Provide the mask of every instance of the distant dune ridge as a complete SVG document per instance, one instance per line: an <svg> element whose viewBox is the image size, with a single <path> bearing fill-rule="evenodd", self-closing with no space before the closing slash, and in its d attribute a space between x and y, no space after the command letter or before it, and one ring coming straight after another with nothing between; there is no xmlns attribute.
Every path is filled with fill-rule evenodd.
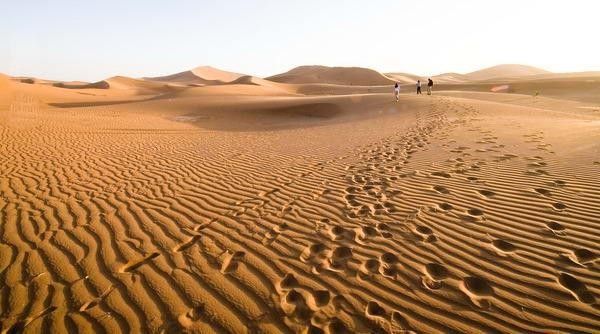
<svg viewBox="0 0 600 334"><path fill-rule="evenodd" d="M497 78L510 77L523 77L544 74L548 74L552 72L531 66L514 64L504 64L495 66L472 72L464 75L468 80L476 81L479 80L488 80Z"/></svg>
<svg viewBox="0 0 600 334"><path fill-rule="evenodd" d="M384 74L371 69L358 67L332 67L316 65L299 66L286 72L263 78L223 70L208 66L200 66L190 70L163 76L137 79L119 76L92 83L78 82L62 82L29 77L16 77L12 79L31 84L50 84L56 87L74 89L107 89L111 87L118 89L131 89L136 87L144 89L156 89L168 87L195 86L223 85L228 84L271 85L275 83L290 84L328 84L346 86L381 86L392 85L396 82L403 84L411 84L419 80L425 81L429 77L433 78L437 84L460 84L474 82L505 79L540 78L554 78L563 76L531 66L514 64L503 64L465 74L455 73L446 73L429 76L423 76L409 73L391 72ZM573 73L572 76L585 76L585 73ZM597 75L599 72L587 72L591 75Z"/></svg>
<svg viewBox="0 0 600 334"><path fill-rule="evenodd" d="M436 76L433 96L414 94L414 81L421 77L405 73L382 74L365 68L305 66L266 79L205 67L158 78L113 77L94 83L57 81L0 75L0 324L1 333L434 333L596 333L600 327L600 222L600 73L553 74L511 64L466 74L448 73ZM398 102L391 94L395 80L406 85Z"/></svg>
<svg viewBox="0 0 600 334"><path fill-rule="evenodd" d="M145 79L153 81L157 81L179 83L187 84L206 85L222 84L231 82L236 80L245 75L242 74L220 70L210 66L200 66L188 71L186 71L166 76L146 78Z"/></svg>
<svg viewBox="0 0 600 334"><path fill-rule="evenodd" d="M456 73L445 73L427 76L422 76L405 73L385 73L385 75L402 83L412 83L418 80L425 80L430 77L436 82L445 84L473 82L474 81L480 81L503 78L520 78L539 75L551 74L551 72L531 66L515 64L503 64L499 65L464 74Z"/></svg>
<svg viewBox="0 0 600 334"><path fill-rule="evenodd" d="M395 83L392 79L374 70L360 67L336 67L318 66L299 66L287 72L268 77L265 79L272 81L284 83L302 84L313 83L320 83L344 85L374 86L379 85L389 85Z"/></svg>
<svg viewBox="0 0 600 334"><path fill-rule="evenodd" d="M129 95L137 96L170 93L196 87L207 87L202 90L195 90L185 94L235 95L237 93L244 95L298 94L303 95L324 95L359 94L389 92L391 86L396 82L406 86L412 86L418 79L425 83L428 77L409 73L393 72L383 74L372 69L357 67L333 67L312 65L295 67L289 71L264 78L222 70L209 66L203 66L170 75L155 77L147 77L138 79L118 76L92 83L80 82L63 82L30 77L13 77L11 81L39 85L47 85L70 90L110 90L123 97ZM431 76L435 83L435 90L497 92L500 86L505 87L502 92L532 95L536 94L593 102L600 99L600 89L598 79L600 72L554 73L532 66L513 64L503 64L464 74L449 72ZM401 91L405 93L413 91L412 87ZM57 94L49 91L51 95Z"/></svg>

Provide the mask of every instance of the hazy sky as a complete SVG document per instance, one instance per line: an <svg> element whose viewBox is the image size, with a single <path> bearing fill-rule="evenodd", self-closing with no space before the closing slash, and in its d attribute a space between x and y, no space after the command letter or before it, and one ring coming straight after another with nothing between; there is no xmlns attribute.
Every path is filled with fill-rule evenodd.
<svg viewBox="0 0 600 334"><path fill-rule="evenodd" d="M136 77L170 74L202 65L210 65L227 70L262 76L284 72L298 65L313 64L368 67L384 72L395 71L429 75L445 72L466 72L501 63L519 63L537 66L553 71L600 70L599 16L600 0L545 1L527 0L502 0L492 1L472 0L303 1L265 0L190 1L180 0L51 0L0 0L0 72L11 75L35 76L49 79L94 81L118 74Z"/></svg>

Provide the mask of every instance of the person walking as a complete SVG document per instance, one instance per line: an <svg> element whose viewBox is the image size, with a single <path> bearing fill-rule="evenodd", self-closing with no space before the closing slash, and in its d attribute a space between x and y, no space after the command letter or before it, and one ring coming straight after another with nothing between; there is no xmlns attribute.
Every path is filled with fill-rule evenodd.
<svg viewBox="0 0 600 334"><path fill-rule="evenodd" d="M417 93L418 94L422 94L421 89L421 84L420 80L418 80L416 85Z"/></svg>
<svg viewBox="0 0 600 334"><path fill-rule="evenodd" d="M432 93L433 82L431 78L428 79L427 90L427 94L429 95L433 94Z"/></svg>
<svg viewBox="0 0 600 334"><path fill-rule="evenodd" d="M395 83L394 92L395 98L397 103L399 100L400 87L398 83Z"/></svg>

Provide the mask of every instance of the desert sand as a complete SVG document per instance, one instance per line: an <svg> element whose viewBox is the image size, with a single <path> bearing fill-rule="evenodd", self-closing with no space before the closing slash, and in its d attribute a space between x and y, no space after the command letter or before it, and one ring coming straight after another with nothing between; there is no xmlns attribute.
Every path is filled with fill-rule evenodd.
<svg viewBox="0 0 600 334"><path fill-rule="evenodd" d="M522 67L506 66L472 74L447 74L437 77L434 95L413 96L414 74L384 74L368 69L306 66L264 79L206 67L160 77L140 79L116 77L93 83L62 83L41 78L0 78L0 332L5 333L296 333L459 333L600 333L600 74L551 74ZM400 101L393 101L391 88L395 79L404 84ZM492 93L490 88L505 84L506 90Z"/></svg>

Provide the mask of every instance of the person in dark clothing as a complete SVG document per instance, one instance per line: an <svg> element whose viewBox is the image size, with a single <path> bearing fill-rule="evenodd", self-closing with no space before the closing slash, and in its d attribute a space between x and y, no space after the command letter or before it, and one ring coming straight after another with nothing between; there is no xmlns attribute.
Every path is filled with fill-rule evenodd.
<svg viewBox="0 0 600 334"><path fill-rule="evenodd" d="M427 90L427 94L429 95L433 94L432 93L433 82L431 78L428 79Z"/></svg>
<svg viewBox="0 0 600 334"><path fill-rule="evenodd" d="M417 94L422 94L421 89L421 84L420 80L418 80L416 86L417 90Z"/></svg>

